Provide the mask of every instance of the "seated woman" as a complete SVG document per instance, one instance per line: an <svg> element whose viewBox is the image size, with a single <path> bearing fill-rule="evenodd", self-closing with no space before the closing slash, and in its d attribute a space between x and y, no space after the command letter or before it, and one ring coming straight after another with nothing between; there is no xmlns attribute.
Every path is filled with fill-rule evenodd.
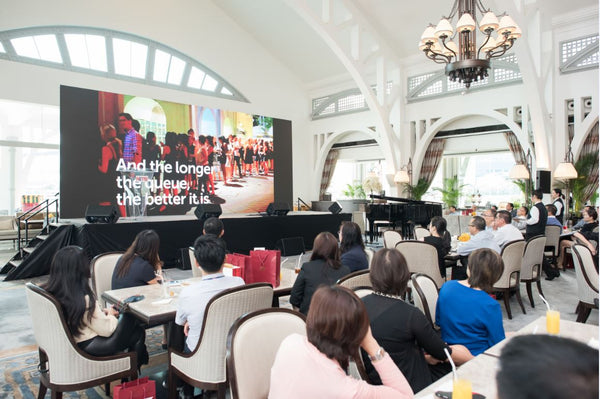
<svg viewBox="0 0 600 399"><path fill-rule="evenodd" d="M341 258L341 263L349 268L351 273L360 270L368 269L368 260L365 251L365 247L362 238L362 234L360 228L356 223L348 221L343 221L340 227L339 234Z"/></svg>
<svg viewBox="0 0 600 399"><path fill-rule="evenodd" d="M559 256L557 262L557 266L562 268L565 251L566 248L571 248L577 241L589 248L593 256L597 254L597 248L590 242L593 240L597 242L599 238L598 227L598 215L596 211L593 207L586 207L582 212L584 223L580 230L574 233L571 237L571 239L564 239L560 241Z"/></svg>
<svg viewBox="0 0 600 399"><path fill-rule="evenodd" d="M413 393L407 381L388 355L372 336L366 311L362 302L351 290L340 286L323 286L315 292L306 322L307 338L298 334L293 334L284 339L279 348L271 372L269 399L341 398L390 398L400 399L413 397ZM370 385L365 381L356 379L346 374L350 357L358 353L359 346L367 353L383 382L383 386Z"/></svg>
<svg viewBox="0 0 600 399"><path fill-rule="evenodd" d="M451 239L450 234L446 231L447 224L446 220L440 216L435 216L430 220L429 230L431 235L424 238L424 241L433 245L436 247L438 256L438 264L441 276L445 278L446 276L446 270L445 257L451 249Z"/></svg>
<svg viewBox="0 0 600 399"><path fill-rule="evenodd" d="M400 252L394 249L380 249L374 256L371 267L370 276L373 287L374 293L363 298L369 319L373 336L390 356L406 378L415 393L429 385L444 373L436 369L433 376L429 368L423 350L432 356L432 363L443 362L447 359L443 348L448 348L456 364L460 364L468 360L472 357L467 349L461 345L455 345L451 347L444 343L420 310L401 299L405 292L410 275L405 258ZM362 354L370 380L376 384L380 384L381 380L368 358Z"/></svg>
<svg viewBox="0 0 600 399"><path fill-rule="evenodd" d="M505 338L502 320L502 313L499 303L489 295L495 282L499 279L502 274L504 267L502 259L498 253L490 249L482 248L474 251L468 256L467 280L453 280L445 283L440 290L436 310L436 324L441 328L442 338L446 343L464 345L474 356L478 355Z"/></svg>
<svg viewBox="0 0 600 399"><path fill-rule="evenodd" d="M290 302L295 310L299 310L302 314L307 314L313 294L320 285L330 285L334 284L342 277L350 273L349 268L341 264L339 254L338 242L334 235L328 232L323 232L318 234L314 241L310 261L303 264L292 289L290 298Z"/></svg>
<svg viewBox="0 0 600 399"><path fill-rule="evenodd" d="M58 250L52 261L48 282L41 287L52 294L60 303L69 329L79 347L84 351L95 356L107 356L126 351L135 351L137 355L137 367L148 363L148 354L145 344L145 331L138 324L133 316L129 314L123 314L117 320L118 312L113 308L101 309L96 297L89 284L90 276L90 266L87 257L80 247L68 246Z"/></svg>
<svg viewBox="0 0 600 399"><path fill-rule="evenodd" d="M161 263L158 252L160 243L158 234L153 230L142 230L136 237L131 245L119 260L113 272L111 287L113 289L118 289L150 284L157 284L159 279L154 273L161 269Z"/></svg>

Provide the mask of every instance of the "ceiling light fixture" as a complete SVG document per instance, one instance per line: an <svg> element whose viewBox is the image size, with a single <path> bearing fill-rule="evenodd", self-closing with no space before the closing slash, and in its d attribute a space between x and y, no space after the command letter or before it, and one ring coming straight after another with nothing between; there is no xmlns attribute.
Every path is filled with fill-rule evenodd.
<svg viewBox="0 0 600 399"><path fill-rule="evenodd" d="M512 47L517 38L521 37L521 30L510 16L505 13L498 17L489 9L485 8L480 0L455 0L454 4L448 17L443 17L436 26L430 24L422 34L419 49L423 51L427 57L437 63L446 64L445 72L451 81L463 83L467 89L472 83L487 78L490 65L490 59L502 56ZM477 47L477 10L482 15L479 24L479 30L482 34L482 45ZM456 17L457 21L454 28L450 22Z"/></svg>

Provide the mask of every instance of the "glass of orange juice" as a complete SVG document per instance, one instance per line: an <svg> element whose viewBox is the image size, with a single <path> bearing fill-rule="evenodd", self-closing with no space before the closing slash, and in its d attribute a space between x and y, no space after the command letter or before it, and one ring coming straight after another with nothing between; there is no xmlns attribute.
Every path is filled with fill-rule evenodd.
<svg viewBox="0 0 600 399"><path fill-rule="evenodd" d="M550 334L558 334L560 330L560 312L556 310L547 310L546 319L547 332Z"/></svg>
<svg viewBox="0 0 600 399"><path fill-rule="evenodd" d="M470 380L460 379L455 379L453 383L453 390L452 399L472 399L472 388Z"/></svg>

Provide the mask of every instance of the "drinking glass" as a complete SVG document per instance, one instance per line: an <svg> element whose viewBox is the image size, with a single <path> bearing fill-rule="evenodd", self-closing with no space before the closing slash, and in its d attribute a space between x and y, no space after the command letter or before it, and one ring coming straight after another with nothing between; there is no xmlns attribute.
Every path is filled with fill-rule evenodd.
<svg viewBox="0 0 600 399"><path fill-rule="evenodd" d="M472 399L472 388L470 380L460 379L456 379L453 383L453 390L452 399Z"/></svg>
<svg viewBox="0 0 600 399"><path fill-rule="evenodd" d="M547 310L546 317L546 322L547 332L550 334L558 334L560 330L560 312L556 310Z"/></svg>

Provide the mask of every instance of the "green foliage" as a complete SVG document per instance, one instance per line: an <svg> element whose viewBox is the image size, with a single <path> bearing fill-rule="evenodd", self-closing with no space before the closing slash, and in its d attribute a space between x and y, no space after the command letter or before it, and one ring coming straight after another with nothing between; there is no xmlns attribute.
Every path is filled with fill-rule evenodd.
<svg viewBox="0 0 600 399"><path fill-rule="evenodd" d="M444 179L442 188L437 187L433 188L433 189L442 193L442 200L447 207L454 206L458 206L459 199L463 195L462 190L466 185L459 185L459 180L457 175L453 176L454 177Z"/></svg>
<svg viewBox="0 0 600 399"><path fill-rule="evenodd" d="M348 184L346 185L346 189L342 191L345 196L349 198L361 199L365 199L366 198L366 194L363 188L362 184L358 183L354 184Z"/></svg>
<svg viewBox="0 0 600 399"><path fill-rule="evenodd" d="M526 206L530 207L530 203L531 199L528 195L528 184L529 186L529 193L531 193L533 188L531 185L531 180L527 179L520 179L518 180L512 180L513 184L517 185L518 187L521 191L522 192L525 199L524 204L525 202ZM516 206L515 204L515 208L519 208Z"/></svg>
<svg viewBox="0 0 600 399"><path fill-rule="evenodd" d="M578 178L570 180L566 182L561 182L557 185L561 188L567 188L572 194L574 203L572 208L576 211L579 211L583 206L587 200L591 201L594 196L593 194L591 198L586 198L585 194L585 190L588 185L587 179L591 172L594 165L598 163L598 154L589 154L580 158L574 165L578 173Z"/></svg>
<svg viewBox="0 0 600 399"><path fill-rule="evenodd" d="M426 193L429 187L429 184L426 179L420 178L416 184L414 185L407 183L402 184L403 190L407 192L410 198L416 200L421 200L422 196Z"/></svg>

